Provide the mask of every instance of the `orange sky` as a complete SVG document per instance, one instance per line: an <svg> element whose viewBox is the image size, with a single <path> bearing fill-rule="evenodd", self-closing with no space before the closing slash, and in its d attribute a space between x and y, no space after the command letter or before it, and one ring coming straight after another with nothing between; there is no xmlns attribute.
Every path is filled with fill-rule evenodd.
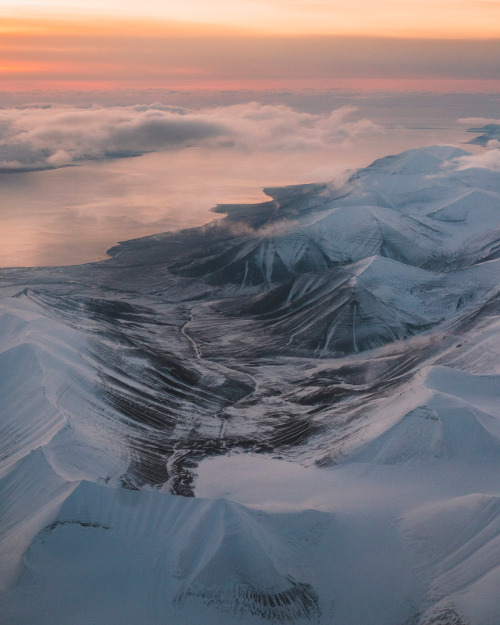
<svg viewBox="0 0 500 625"><path fill-rule="evenodd" d="M365 0L214 0L185 0L181 3L168 0L0 0L0 89L8 91L30 89L98 89L163 87L173 89L297 88L349 87L373 90L396 84L403 90L415 88L500 91L500 0L382 0L376 4Z"/></svg>
<svg viewBox="0 0 500 625"><path fill-rule="evenodd" d="M210 0L184 0L180 3L169 0L0 0L0 11L5 15L21 17L37 16L52 19L59 17L90 18L115 20L120 18L143 19L151 22L174 21L190 24L196 23L231 29L241 28L264 34L290 33L297 34L339 34L350 35L464 37L500 37L500 2L496 0L380 0L376 2L369 0Z"/></svg>

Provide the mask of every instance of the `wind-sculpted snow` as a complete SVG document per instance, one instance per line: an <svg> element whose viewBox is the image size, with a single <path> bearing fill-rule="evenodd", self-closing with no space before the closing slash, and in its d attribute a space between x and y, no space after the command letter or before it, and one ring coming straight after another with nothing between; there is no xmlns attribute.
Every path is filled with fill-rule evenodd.
<svg viewBox="0 0 500 625"><path fill-rule="evenodd" d="M227 216L201 228L128 241L113 248L109 261L76 267L2 270L0 280L1 513L0 540L0 612L6 625L158 624L311 623L346 625L492 625L499 622L498 577L500 438L500 174L489 168L465 168L467 151L439 145L384 158L354 173L341 189L325 183L266 190L271 200L261 204L216 207Z"/></svg>
<svg viewBox="0 0 500 625"><path fill-rule="evenodd" d="M430 556L435 568L435 577L430 591L438 600L432 611L443 610L446 605L454 604L456 609L463 617L464 623L493 623L498 613L498 596L495 590L500 582L500 569L498 559L500 544L500 497L484 494L471 494L417 508L404 521L404 531L408 533L416 543L421 553Z"/></svg>
<svg viewBox="0 0 500 625"><path fill-rule="evenodd" d="M299 515L280 515L268 518L232 502L185 499L162 493L112 489L82 481L64 503L53 521L45 526L31 545L25 556L26 572L6 603L9 623L39 622L50 611L56 614L59 622L78 623L83 618L98 623L104 614L108 622L163 622L174 611L173 623L192 623L192 605L212 605L215 609L209 622L231 623L241 613L276 622L288 622L302 619L317 621L319 612L318 599L308 583L295 581L290 573L303 576L303 561L311 559L310 545L316 546L324 532L331 531L328 515L319 512ZM47 606L46 599L54 585L65 587L65 592L54 598L52 606ZM82 605L82 582L94 599L88 607ZM30 604L16 606L16 593L31 595ZM80 604L80 611L75 614L75 606Z"/></svg>

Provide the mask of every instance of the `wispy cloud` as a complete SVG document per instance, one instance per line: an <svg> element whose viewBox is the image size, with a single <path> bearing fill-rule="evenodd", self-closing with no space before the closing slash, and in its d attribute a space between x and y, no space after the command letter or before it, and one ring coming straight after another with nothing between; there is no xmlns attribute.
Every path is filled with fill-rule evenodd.
<svg viewBox="0 0 500 625"><path fill-rule="evenodd" d="M500 119L495 118L477 117L469 117L465 118L460 118L457 122L471 126L483 126L489 124L495 123L500 125Z"/></svg>
<svg viewBox="0 0 500 625"><path fill-rule="evenodd" d="M238 150L291 151L319 150L331 145L348 145L359 137L383 132L382 128L370 120L357 118L355 107L344 107L322 115L299 112L287 106L259 104L255 102L195 111L159 104L123 107L96 107L86 108L50 106L0 110L0 170L31 170L61 167L87 160L137 156L145 153L181 149L195 144L221 150L229 148Z"/></svg>
<svg viewBox="0 0 500 625"><path fill-rule="evenodd" d="M455 169L459 171L474 168L484 168L493 171L500 171L500 146L500 142L496 141L496 146L492 145L493 149L489 149L478 154L464 156L454 160L452 164Z"/></svg>

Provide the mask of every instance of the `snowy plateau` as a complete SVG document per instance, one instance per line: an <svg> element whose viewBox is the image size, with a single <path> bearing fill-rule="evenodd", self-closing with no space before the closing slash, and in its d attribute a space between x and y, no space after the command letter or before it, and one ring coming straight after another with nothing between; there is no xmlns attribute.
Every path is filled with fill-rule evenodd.
<svg viewBox="0 0 500 625"><path fill-rule="evenodd" d="M214 209L226 216L199 228L128 241L110 250L110 260L81 266L0 270L1 521L0 540L0 620L3 625L260 625L267 623L337 625L499 625L500 607L500 171L462 166L468 153L455 147L433 146L383 158L354 173L344 185L318 184L266 189L269 201L256 205L222 205Z"/></svg>

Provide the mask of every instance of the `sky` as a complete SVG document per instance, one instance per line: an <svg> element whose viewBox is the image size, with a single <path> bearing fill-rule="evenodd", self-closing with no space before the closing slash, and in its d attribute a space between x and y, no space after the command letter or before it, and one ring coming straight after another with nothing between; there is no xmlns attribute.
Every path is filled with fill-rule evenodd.
<svg viewBox="0 0 500 625"><path fill-rule="evenodd" d="M185 0L181 3L167 0L68 0L2 0L0 5L15 16L42 16L52 20L62 17L74 17L78 19L88 17L99 19L123 17L151 21L151 28L161 20L194 25L209 25L221 30L239 29L262 34L293 34L372 35L470 37L494 37L500 34L498 20L499 2L494 0L382 0L376 3L366 0L264 0Z"/></svg>
<svg viewBox="0 0 500 625"><path fill-rule="evenodd" d="M432 143L464 144L471 138L466 129L500 121L500 0L256 0L0 0L0 266L68 264L103 259L106 250L118 241L172 229L202 225L215 217L208 210L217 203L262 201L262 187L332 180L341 183L352 168L366 166L377 157ZM486 161L496 168L499 161L497 139L473 150L492 150Z"/></svg>
<svg viewBox="0 0 500 625"><path fill-rule="evenodd" d="M168 0L0 0L0 78L3 91L38 89L136 89L156 87L190 90L201 89L337 88L373 91L383 89L411 90L416 88L446 91L500 91L500 0L383 0L376 3L366 0L212 0L186 0L182 3Z"/></svg>

